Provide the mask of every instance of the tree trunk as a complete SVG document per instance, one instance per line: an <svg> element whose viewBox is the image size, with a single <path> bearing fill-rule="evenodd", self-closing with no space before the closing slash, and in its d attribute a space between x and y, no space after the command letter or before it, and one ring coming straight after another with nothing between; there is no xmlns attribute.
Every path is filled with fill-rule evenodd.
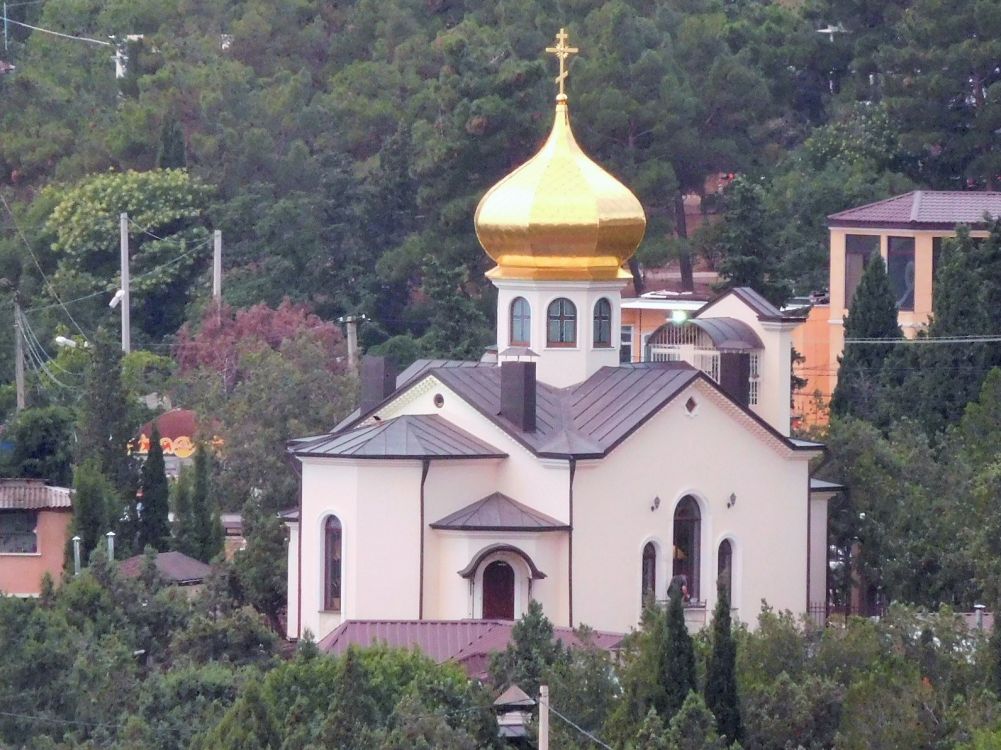
<svg viewBox="0 0 1001 750"><path fill-rule="evenodd" d="M642 276L640 266L635 254L629 258L628 263L629 269L632 275L634 289L636 296L640 296L643 294L645 286Z"/></svg>
<svg viewBox="0 0 1001 750"><path fill-rule="evenodd" d="M686 240L688 236L684 204L684 196L680 188L675 196L675 222L676 234L680 240L679 259L681 277L682 291L694 292L694 284L692 263Z"/></svg>

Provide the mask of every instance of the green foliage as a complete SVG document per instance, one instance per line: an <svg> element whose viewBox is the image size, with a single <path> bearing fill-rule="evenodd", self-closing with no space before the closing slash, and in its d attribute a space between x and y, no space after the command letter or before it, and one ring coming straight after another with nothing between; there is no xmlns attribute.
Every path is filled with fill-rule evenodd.
<svg viewBox="0 0 1001 750"><path fill-rule="evenodd" d="M682 705L670 722L666 736L666 747L670 750L724 750L727 746L725 739L718 737L715 728L716 722L713 715L707 708L701 697L696 692L690 692Z"/></svg>
<svg viewBox="0 0 1001 750"><path fill-rule="evenodd" d="M119 505L115 502L113 490L106 478L102 475L96 458L85 461L77 467L74 478L73 525L74 534L81 537L81 559L85 562L90 559L91 553L104 543L106 533L113 530L114 511Z"/></svg>
<svg viewBox="0 0 1001 750"><path fill-rule="evenodd" d="M530 695L537 695L539 686L552 668L565 657L560 644L554 637L552 624L544 614L538 601L532 599L526 612L518 621L512 630L512 638L505 651L495 654L491 662L491 677L498 686L516 685Z"/></svg>
<svg viewBox="0 0 1001 750"><path fill-rule="evenodd" d="M736 645L732 631L729 590L721 580L717 587L717 603L712 620L712 647L706 670L705 705L715 718L715 727L720 736L732 742L740 742L743 734L736 678Z"/></svg>
<svg viewBox="0 0 1001 750"><path fill-rule="evenodd" d="M659 668L659 676L664 692L663 702L653 704L661 716L670 719L681 709L689 694L697 689L695 665L694 645L685 621L681 592L674 592L669 599L663 637L664 641Z"/></svg>
<svg viewBox="0 0 1001 750"><path fill-rule="evenodd" d="M72 477L72 446L73 428L75 419L73 413L64 406L30 408L23 411L9 424L7 434L13 443L13 451L5 461L3 471L7 476L38 478L57 486L68 486Z"/></svg>
<svg viewBox="0 0 1001 750"><path fill-rule="evenodd" d="M138 514L138 538L137 547L143 549L150 546L159 551L166 550L170 539L169 512L169 489L166 478L163 449L160 443L160 433L154 421L148 454L141 468L139 486L141 497L137 504Z"/></svg>
<svg viewBox="0 0 1001 750"><path fill-rule="evenodd" d="M891 352L891 345L867 343L846 343L844 354L839 359L838 381L830 405L832 416L855 416L867 418L879 412L883 366ZM902 334L897 322L897 309L883 260L879 255L873 255L862 276L844 322L844 339L900 339Z"/></svg>
<svg viewBox="0 0 1001 750"><path fill-rule="evenodd" d="M198 559L208 562L223 552L224 534L212 484L211 455L204 443L198 443L195 454L190 506L194 556Z"/></svg>
<svg viewBox="0 0 1001 750"><path fill-rule="evenodd" d="M286 572L287 558L285 525L276 514L264 512L259 501L249 500L243 509L243 524L246 547L238 553L232 565L242 599L267 616L276 631L280 630L280 613L284 611L287 601L287 577Z"/></svg>
<svg viewBox="0 0 1001 750"><path fill-rule="evenodd" d="M261 688L257 682L252 680L247 685L240 698L202 742L202 747L224 750L277 750L281 745L276 719L264 698Z"/></svg>

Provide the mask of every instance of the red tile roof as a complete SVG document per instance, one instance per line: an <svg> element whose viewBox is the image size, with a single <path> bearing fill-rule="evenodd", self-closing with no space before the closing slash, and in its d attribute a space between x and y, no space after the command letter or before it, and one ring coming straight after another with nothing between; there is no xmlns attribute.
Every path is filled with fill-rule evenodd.
<svg viewBox="0 0 1001 750"><path fill-rule="evenodd" d="M68 488L49 486L41 479L0 479L0 510L68 509L72 507L72 490Z"/></svg>
<svg viewBox="0 0 1001 750"><path fill-rule="evenodd" d="M181 585L201 583L211 572L211 566L177 551L170 551L157 553L155 560L156 567L159 572L168 582ZM137 555L121 562L119 566L119 573L126 577L138 577L142 570L144 555Z"/></svg>
<svg viewBox="0 0 1001 750"><path fill-rule="evenodd" d="M336 655L342 654L351 646L365 647L382 644L395 648L418 649L437 663L456 662L472 677L486 677L491 655L505 649L510 640L514 622L491 620L410 621L370 620L345 621L319 642L318 647L323 652ZM597 647L609 650L618 648L623 638L621 634L598 631L593 631L593 642ZM566 646L579 647L581 642L572 629L556 627L553 635Z"/></svg>
<svg viewBox="0 0 1001 750"><path fill-rule="evenodd" d="M829 227L915 228L936 229L953 229L958 224L966 224L976 227L986 227L985 213L995 218L1001 217L1001 192L929 191L918 190L827 216Z"/></svg>

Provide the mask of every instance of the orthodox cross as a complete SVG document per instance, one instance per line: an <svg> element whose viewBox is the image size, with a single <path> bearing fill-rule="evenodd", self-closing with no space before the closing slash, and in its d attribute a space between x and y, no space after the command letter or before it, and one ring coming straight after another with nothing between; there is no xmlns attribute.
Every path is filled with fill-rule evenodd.
<svg viewBox="0 0 1001 750"><path fill-rule="evenodd" d="M559 86L559 96L565 98L564 82L568 76L568 72L566 68L566 61L571 54L575 54L579 52L578 48L567 46L568 35L563 27L556 36L556 45L553 47L547 47L545 51L555 55L559 61L559 76L554 80Z"/></svg>

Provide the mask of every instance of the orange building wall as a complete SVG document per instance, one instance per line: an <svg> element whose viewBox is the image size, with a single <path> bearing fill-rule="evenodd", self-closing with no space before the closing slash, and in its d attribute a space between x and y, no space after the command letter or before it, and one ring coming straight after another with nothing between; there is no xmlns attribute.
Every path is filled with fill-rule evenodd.
<svg viewBox="0 0 1001 750"><path fill-rule="evenodd" d="M836 374L834 367L830 363L830 311L828 305L817 305L812 308L806 321L792 332L793 347L805 359L794 367L795 376L806 379L806 386L793 394L793 427L827 424L828 418L828 408Z"/></svg>
<svg viewBox="0 0 1001 750"><path fill-rule="evenodd" d="M6 594L35 596L40 593L43 576L47 571L55 582L59 581L63 569L64 557L73 514L67 509L66 511L48 510L39 511L37 528L38 544L38 552L33 554L0 554L0 592Z"/></svg>
<svg viewBox="0 0 1001 750"><path fill-rule="evenodd" d="M648 336L665 323L669 318L669 314L663 310L651 309L625 309L621 310L622 326L633 326L632 362L642 362L644 336Z"/></svg>

